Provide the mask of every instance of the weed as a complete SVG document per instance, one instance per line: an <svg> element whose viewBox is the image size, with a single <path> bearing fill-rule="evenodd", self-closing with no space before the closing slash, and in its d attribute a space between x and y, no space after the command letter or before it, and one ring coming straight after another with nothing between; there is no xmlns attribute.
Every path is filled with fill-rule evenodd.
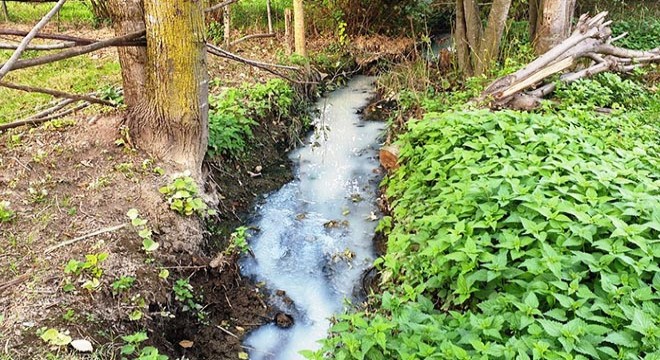
<svg viewBox="0 0 660 360"><path fill-rule="evenodd" d="M128 359L124 356L134 356L134 360L167 360L168 356L160 354L156 348L149 346L142 348L142 343L149 339L146 332L141 331L130 335L122 336L122 340L126 343L121 347L120 352L123 360Z"/></svg>
<svg viewBox="0 0 660 360"><path fill-rule="evenodd" d="M70 292L75 290L75 286L73 284L72 278L74 276L85 280L81 287L91 292L97 290L100 286L100 279L103 273L103 269L101 267L101 263L105 261L108 257L108 253L98 253L85 255L85 261L80 261L73 259L69 260L69 261L64 268L64 273L70 276L66 281L63 290L66 292Z"/></svg>
<svg viewBox="0 0 660 360"><path fill-rule="evenodd" d="M49 193L46 189L42 188L36 188L32 186L28 188L29 197L29 201L34 204L37 204L45 202L47 200Z"/></svg>
<svg viewBox="0 0 660 360"><path fill-rule="evenodd" d="M108 176L102 175L104 176L100 176L93 181L88 184L88 189L93 190L97 190L103 188L104 188L111 184L111 178Z"/></svg>
<svg viewBox="0 0 660 360"><path fill-rule="evenodd" d="M249 234L247 232L248 228L243 226L239 227L230 235L229 244L224 251L226 255L231 255L236 253L241 254L247 254L250 250L247 240Z"/></svg>
<svg viewBox="0 0 660 360"><path fill-rule="evenodd" d="M44 124L43 128L47 130L53 131L57 131L62 130L75 125L76 121L72 119L56 119L48 122Z"/></svg>
<svg viewBox="0 0 660 360"><path fill-rule="evenodd" d="M177 176L168 184L159 189L160 193L164 195L171 209L182 215L189 216L196 214L203 216L216 214L214 210L210 210L201 198L196 195L199 193L198 187L194 179L190 177L190 172L185 173Z"/></svg>
<svg viewBox="0 0 660 360"><path fill-rule="evenodd" d="M12 221L15 217L15 213L10 207L11 204L7 201L0 201L0 223L6 223Z"/></svg>
<svg viewBox="0 0 660 360"><path fill-rule="evenodd" d="M479 358L631 358L656 356L660 350L660 323L657 319L660 283L657 243L660 232L660 169L658 165L660 127L656 124L646 127L641 137L622 116L604 117L575 112L584 116L479 111L428 113L422 121L413 121L399 142L401 168L386 180L388 198L392 199L392 215L380 225L388 234L388 253L376 262L381 271L383 287L379 310L341 316L331 330L332 334L321 352L306 354L310 358L321 358L325 351L331 351L333 358L356 359L395 358L421 359L434 358L468 359Z"/></svg>
<svg viewBox="0 0 660 360"><path fill-rule="evenodd" d="M155 242L152 238L153 234L151 230L147 225L148 221L142 218L139 213L138 210L133 208L128 211L127 214L128 218L131 220L131 224L137 232L138 236L142 239L143 250L148 253L155 251L159 248L159 243Z"/></svg>
<svg viewBox="0 0 660 360"><path fill-rule="evenodd" d="M207 316L203 309L202 305L199 304L195 298L194 290L188 279L178 279L173 286L173 291L175 296L175 300L181 303L183 306L182 310L185 312L190 311L194 313L200 321L204 321Z"/></svg>
<svg viewBox="0 0 660 360"><path fill-rule="evenodd" d="M121 276L120 278L116 280L111 284L112 292L115 295L117 295L127 291L132 288L135 282L135 278L134 277L126 276Z"/></svg>
<svg viewBox="0 0 660 360"><path fill-rule="evenodd" d="M55 346L65 346L72 342L72 338L66 333L61 332L56 329L52 328L42 328L37 331L37 335L45 342L50 345Z"/></svg>

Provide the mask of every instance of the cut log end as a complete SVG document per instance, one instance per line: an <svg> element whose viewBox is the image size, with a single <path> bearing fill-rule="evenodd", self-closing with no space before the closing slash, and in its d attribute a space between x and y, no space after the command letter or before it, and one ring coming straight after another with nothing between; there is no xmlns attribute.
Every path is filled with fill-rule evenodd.
<svg viewBox="0 0 660 360"><path fill-rule="evenodd" d="M379 153L380 163L388 172L393 171L399 168L399 156L400 152L398 147L394 145L389 145L381 148Z"/></svg>

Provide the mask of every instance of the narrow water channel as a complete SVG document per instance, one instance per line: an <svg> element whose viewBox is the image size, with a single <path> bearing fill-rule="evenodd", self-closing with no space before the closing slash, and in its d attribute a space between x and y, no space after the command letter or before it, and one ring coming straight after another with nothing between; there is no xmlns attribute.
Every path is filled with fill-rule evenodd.
<svg viewBox="0 0 660 360"><path fill-rule="evenodd" d="M353 300L359 291L362 273L374 262L374 252L372 239L379 215L376 203L377 186L379 181L377 156L378 140L384 129L386 123L363 121L357 111L366 106L373 89L373 78L359 77L350 82L347 87L336 91L316 103L321 113L315 121L316 132L308 138L305 146L291 153L290 157L295 165L295 179L267 197L257 206L252 226L258 229L250 239L250 245L255 257L247 257L240 263L243 275L252 276L273 294L269 300L274 307L293 317L293 326L285 329L273 324L264 325L249 335L245 342L252 360L289 360L300 359L299 350L319 348L317 341L325 337L330 324L329 318L343 310L346 299Z"/></svg>

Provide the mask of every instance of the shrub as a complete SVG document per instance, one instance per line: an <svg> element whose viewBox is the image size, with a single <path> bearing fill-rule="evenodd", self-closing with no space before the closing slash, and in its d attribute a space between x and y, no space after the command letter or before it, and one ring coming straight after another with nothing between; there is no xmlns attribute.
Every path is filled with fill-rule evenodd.
<svg viewBox="0 0 660 360"><path fill-rule="evenodd" d="M656 141L641 141L623 134L615 138L616 125L597 127L578 118L504 111L500 112L477 111L426 115L424 120L411 123L409 131L400 139L402 166L387 182L387 196L393 200L392 216L384 219L379 227L388 233L388 253L378 261L385 291L379 298L381 309L339 317L323 349L316 353L306 352L308 358L321 358L325 352L338 359L532 359L622 359L660 359L660 241L660 144ZM602 117L591 121L616 123L622 119ZM660 129L656 123L649 138L657 139Z"/></svg>

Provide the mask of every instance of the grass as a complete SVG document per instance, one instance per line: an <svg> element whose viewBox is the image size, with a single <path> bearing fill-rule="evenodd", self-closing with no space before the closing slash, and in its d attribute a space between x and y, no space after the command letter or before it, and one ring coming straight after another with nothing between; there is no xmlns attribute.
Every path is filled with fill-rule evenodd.
<svg viewBox="0 0 660 360"><path fill-rule="evenodd" d="M92 26L96 25L96 21L87 1L81 0L73 0L65 3L57 15L53 20L55 24L68 26L76 26L83 25ZM8 2L7 5L9 16L9 21L17 23L27 23L31 24L37 22L53 7L54 3L45 3L41 4Z"/></svg>
<svg viewBox="0 0 660 360"><path fill-rule="evenodd" d="M111 85L120 84L120 67L118 62L111 58L103 57L96 60L89 56L82 56L49 64L15 71L8 74L3 80L19 84L35 86L75 93L87 93ZM0 87L0 123L11 122L30 115L36 108L46 104L53 100L52 96L34 93L29 93ZM6 61L11 53L7 51L0 51L0 62Z"/></svg>

